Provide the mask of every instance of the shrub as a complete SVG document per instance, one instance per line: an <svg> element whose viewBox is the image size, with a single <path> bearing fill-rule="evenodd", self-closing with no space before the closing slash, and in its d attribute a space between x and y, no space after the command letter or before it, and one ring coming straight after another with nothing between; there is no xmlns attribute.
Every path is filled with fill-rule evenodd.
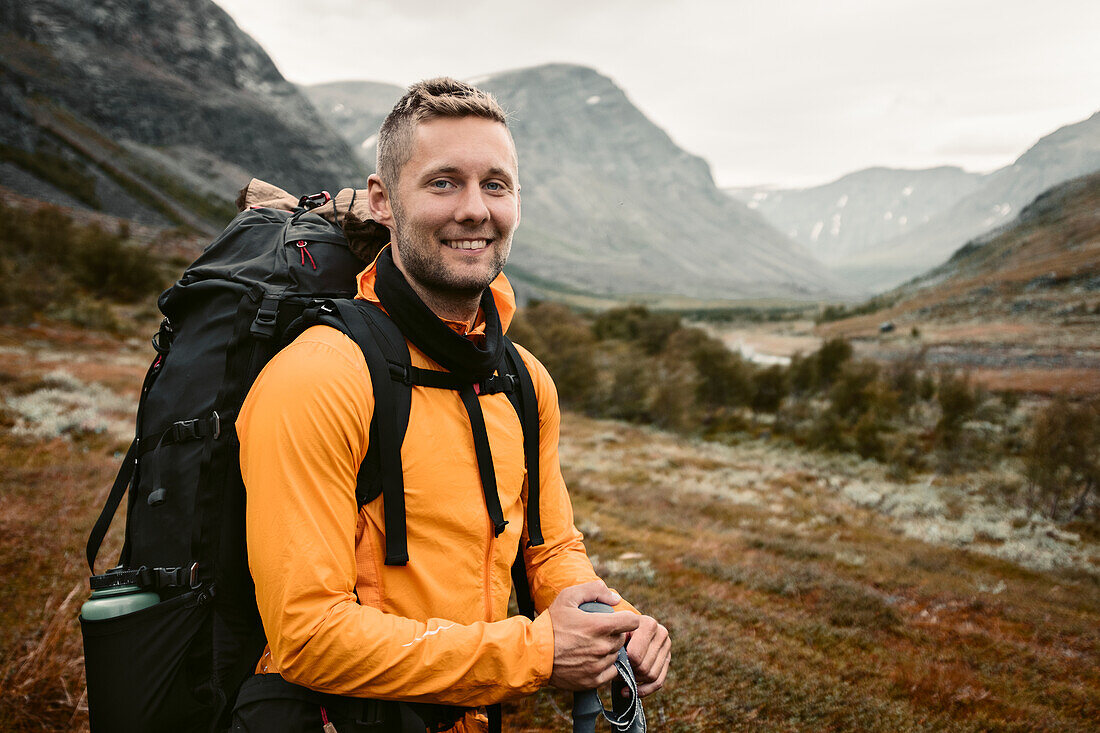
<svg viewBox="0 0 1100 733"><path fill-rule="evenodd" d="M636 346L625 344L621 348L614 351L610 366L611 377L609 390L600 402L600 414L615 418L636 421L643 421L649 418L654 369L650 359L640 352Z"/></svg>
<svg viewBox="0 0 1100 733"><path fill-rule="evenodd" d="M656 368L651 372L650 378L654 383L650 393L652 397L650 412L653 423L661 427L682 430L694 430L702 424L703 419L695 399L699 377L691 361L685 359L673 349L669 349L653 362Z"/></svg>
<svg viewBox="0 0 1100 733"><path fill-rule="evenodd" d="M841 338L834 338L825 342L815 354L817 378L817 386L826 388L830 386L835 378L839 373L844 364L852 358L853 352L852 346L845 340Z"/></svg>
<svg viewBox="0 0 1100 733"><path fill-rule="evenodd" d="M751 406L754 411L761 412L775 413L789 392L787 373L786 369L778 365L774 365L756 372L753 378L753 389L751 401Z"/></svg>
<svg viewBox="0 0 1100 733"><path fill-rule="evenodd" d="M693 366L697 377L694 395L700 406L711 408L745 405L749 403L752 392L751 369L739 356L731 351L722 343L699 329L691 328L679 328L668 337L665 351L671 357L687 361Z"/></svg>
<svg viewBox="0 0 1100 733"><path fill-rule="evenodd" d="M839 372L829 393L829 398L834 409L840 416L853 421L869 411L875 406L878 389L879 367L873 362L860 361L846 364Z"/></svg>
<svg viewBox="0 0 1100 733"><path fill-rule="evenodd" d="M147 248L136 246L127 241L129 227L120 227L117 233L107 232L97 224L77 224L58 207L44 206L30 213L0 204L0 215L6 223L0 234L0 322L25 322L41 312L70 320L81 302L99 301L98 308L109 309L109 303L134 302L155 296L168 283L163 266ZM93 322L113 320L101 314Z"/></svg>
<svg viewBox="0 0 1100 733"><path fill-rule="evenodd" d="M866 412L860 417L855 426L853 436L857 453L863 458L872 458L876 460L884 460L886 448L883 438L885 428L877 416L872 412Z"/></svg>
<svg viewBox="0 0 1100 733"><path fill-rule="evenodd" d="M792 358L788 369L791 391L797 395L809 394L816 391L818 379L817 366L814 356L804 356L800 353L796 353Z"/></svg>
<svg viewBox="0 0 1100 733"><path fill-rule="evenodd" d="M646 354L655 355L663 351L669 338L680 326L680 318L677 314L651 312L642 305L632 305L626 307L611 309L597 316L593 325L593 332L599 340L616 339L636 343Z"/></svg>
<svg viewBox="0 0 1100 733"><path fill-rule="evenodd" d="M526 309L516 340L522 343L521 338L529 341L531 350L544 364L556 383L562 404L581 409L589 409L596 382L595 340L587 322L564 305L549 303L539 303Z"/></svg>
<svg viewBox="0 0 1100 733"><path fill-rule="evenodd" d="M1049 404L1037 414L1024 451L1025 475L1031 487L1031 502L1045 502L1050 516L1056 519L1060 517L1064 500L1069 499L1066 518L1074 518L1085 510L1100 481L1100 404L1094 403L1075 405L1060 397Z"/></svg>
<svg viewBox="0 0 1100 733"><path fill-rule="evenodd" d="M941 443L956 440L962 428L963 423L973 415L980 403L979 394L972 385L968 373L958 376L949 371L942 371L940 376L937 392L937 399L941 414L936 426L937 441Z"/></svg>

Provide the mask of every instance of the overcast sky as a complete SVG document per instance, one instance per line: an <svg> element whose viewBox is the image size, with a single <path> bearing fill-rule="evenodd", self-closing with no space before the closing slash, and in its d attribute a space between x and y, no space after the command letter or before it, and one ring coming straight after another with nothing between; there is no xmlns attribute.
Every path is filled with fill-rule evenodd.
<svg viewBox="0 0 1100 733"><path fill-rule="evenodd" d="M268 51L286 78L298 83L358 79L405 84L438 74L466 78L550 62L570 62L590 66L611 77L637 106L683 147L708 159L719 185L811 186L872 165L913 168L949 164L984 172L1010 163L1041 136L1100 110L1100 0L555 0L467 0L445 3L429 0L215 0Z"/></svg>

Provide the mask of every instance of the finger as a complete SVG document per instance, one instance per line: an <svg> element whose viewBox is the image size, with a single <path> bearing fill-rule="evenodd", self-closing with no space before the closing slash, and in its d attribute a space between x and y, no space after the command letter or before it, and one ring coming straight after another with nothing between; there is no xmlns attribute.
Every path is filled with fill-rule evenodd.
<svg viewBox="0 0 1100 733"><path fill-rule="evenodd" d="M606 587L600 582L589 582L568 587L564 589L559 593L558 598L569 605L576 607L583 603L593 600L599 595L601 586Z"/></svg>
<svg viewBox="0 0 1100 733"><path fill-rule="evenodd" d="M609 588L601 581L599 582L602 587L599 596L595 600L611 606L615 606L622 602L621 596L615 591Z"/></svg>
<svg viewBox="0 0 1100 733"><path fill-rule="evenodd" d="M661 656L670 654L671 642L666 629L658 624L650 643L646 649L643 658L636 668L645 678L647 682L653 680L660 668L663 657Z"/></svg>
<svg viewBox="0 0 1100 733"><path fill-rule="evenodd" d="M627 651L631 664L636 670L642 666L647 653L654 644L654 635L657 629L657 625L651 618L642 616L639 620L639 627L631 633L627 645Z"/></svg>
<svg viewBox="0 0 1100 733"><path fill-rule="evenodd" d="M613 606L618 604L622 599L618 594L610 590L602 580L597 580L565 588L559 595L568 600L571 605L578 606L585 602L596 601Z"/></svg>
<svg viewBox="0 0 1100 733"><path fill-rule="evenodd" d="M619 676L618 670L612 665L600 672L596 677L594 687L601 687L610 683Z"/></svg>
<svg viewBox="0 0 1100 733"><path fill-rule="evenodd" d="M629 611L614 612L616 613L595 615L593 616L599 619L601 631L607 635L612 636L620 636L620 647L624 641L626 632L632 632L638 629L640 618L637 614Z"/></svg>
<svg viewBox="0 0 1100 733"><path fill-rule="evenodd" d="M656 679L652 682L641 685L638 687L639 696L645 697L662 688L667 677L671 659L670 655L664 658L661 670Z"/></svg>

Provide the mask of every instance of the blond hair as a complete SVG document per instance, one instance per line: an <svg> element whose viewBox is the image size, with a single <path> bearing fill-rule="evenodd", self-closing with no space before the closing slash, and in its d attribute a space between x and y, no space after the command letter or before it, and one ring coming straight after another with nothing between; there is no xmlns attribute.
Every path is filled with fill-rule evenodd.
<svg viewBox="0 0 1100 733"><path fill-rule="evenodd" d="M394 191L402 167L412 155L412 142L415 125L421 121L440 118L478 117L495 121L507 126L506 113L492 95L466 83L447 77L440 77L414 83L395 105L383 123L379 132L377 151L377 171L384 185Z"/></svg>

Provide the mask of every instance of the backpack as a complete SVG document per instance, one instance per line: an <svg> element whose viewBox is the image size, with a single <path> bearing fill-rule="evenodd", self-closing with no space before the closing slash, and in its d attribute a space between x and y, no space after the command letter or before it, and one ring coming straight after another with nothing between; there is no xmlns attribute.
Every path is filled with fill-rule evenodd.
<svg viewBox="0 0 1100 733"><path fill-rule="evenodd" d="M156 354L145 376L138 405L135 435L87 544L92 591L131 585L157 592L161 601L141 610L102 620L82 620L90 723L93 731L212 731L226 728L240 684L251 675L266 643L248 570L244 528L245 500L234 421L249 388L265 364L298 333L316 322L338 328L359 344L370 371L376 402L368 453L360 470L356 494L360 505L385 494L387 564L406 562L400 447L407 427L411 387L417 383L404 338L381 309L354 298L357 273L366 265L350 250L342 228L315 211L332 200L327 193L301 198L290 210L255 206L242 211L157 302L165 318L152 341ZM537 488L537 406L531 379L514 347L508 342L507 372L481 386L489 393L506 391L520 417L531 485ZM117 568L95 576L94 561L113 517L128 491L125 538ZM521 554L512 573L521 612L534 616ZM532 544L540 544L537 494L529 492L527 519Z"/></svg>

